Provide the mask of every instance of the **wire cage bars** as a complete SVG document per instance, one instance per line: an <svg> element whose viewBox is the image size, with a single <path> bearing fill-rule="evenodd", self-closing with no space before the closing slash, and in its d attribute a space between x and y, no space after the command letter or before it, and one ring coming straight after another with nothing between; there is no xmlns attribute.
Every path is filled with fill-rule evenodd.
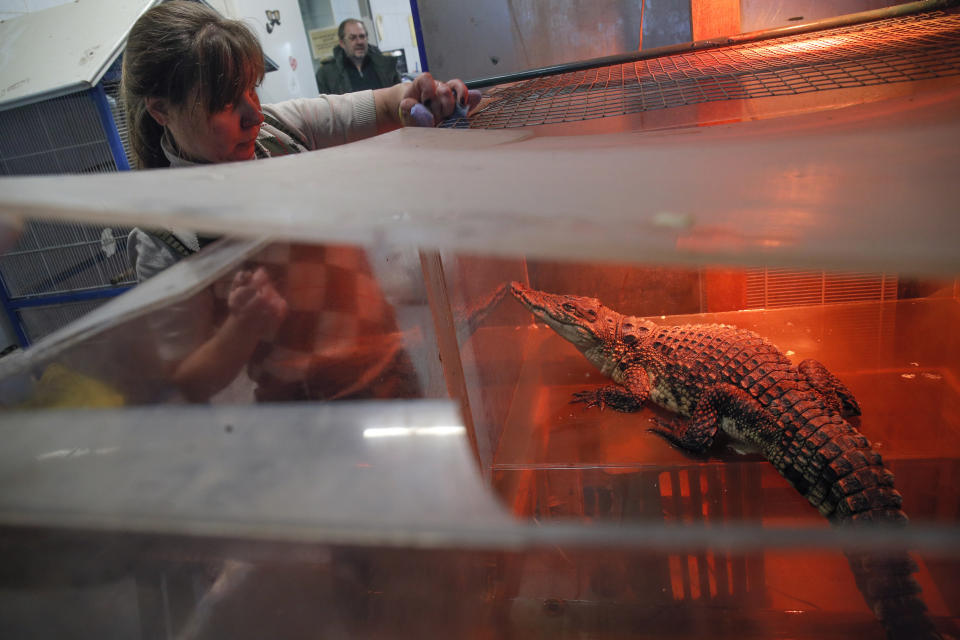
<svg viewBox="0 0 960 640"><path fill-rule="evenodd" d="M453 128L506 128L565 123L716 101L795 95L820 91L960 75L960 14L955 9L902 16L815 32L682 52L624 63L549 74L495 86L486 93L480 106L469 116L446 121L442 126Z"/></svg>
<svg viewBox="0 0 960 640"><path fill-rule="evenodd" d="M901 16L813 32L661 56L629 62L558 73L559 67L539 76L494 86L471 116L445 121L443 127L495 129L575 122L716 101L770 97L960 75L960 13L955 9ZM746 308L770 308L799 305L895 299L898 293L896 274L825 273L779 269L756 268L746 270Z"/></svg>
<svg viewBox="0 0 960 640"><path fill-rule="evenodd" d="M0 296L18 342L24 347L74 320L135 283L126 261L126 229L54 222L28 221L16 245L0 257ZM109 172L128 169L129 143L119 92L119 59L106 74L104 80L92 89L37 102L0 112L0 174L21 175Z"/></svg>

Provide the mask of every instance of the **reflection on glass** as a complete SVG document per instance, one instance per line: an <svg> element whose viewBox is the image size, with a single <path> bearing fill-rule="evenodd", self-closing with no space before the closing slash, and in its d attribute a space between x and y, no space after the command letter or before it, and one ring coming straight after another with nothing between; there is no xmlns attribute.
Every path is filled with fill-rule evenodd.
<svg viewBox="0 0 960 640"><path fill-rule="evenodd" d="M456 436L465 433L465 427L452 425L450 426L414 427L371 427L363 430L363 438L383 438L417 436Z"/></svg>
<svg viewBox="0 0 960 640"><path fill-rule="evenodd" d="M272 245L192 299L153 314L148 322L157 341L157 353L173 384L188 400L205 401L235 380L242 370L246 373L257 401L284 401L422 397L422 391L392 306L388 303L363 249L347 246L302 245L281 243Z"/></svg>

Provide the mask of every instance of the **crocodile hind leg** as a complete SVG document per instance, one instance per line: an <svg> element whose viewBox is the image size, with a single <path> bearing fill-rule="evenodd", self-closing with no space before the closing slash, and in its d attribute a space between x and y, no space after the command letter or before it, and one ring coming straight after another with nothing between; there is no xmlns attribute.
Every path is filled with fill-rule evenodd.
<svg viewBox="0 0 960 640"><path fill-rule="evenodd" d="M861 415L860 406L848 388L821 363L812 359L806 359L798 364L797 369L800 374L818 393L831 408L844 416L856 416Z"/></svg>
<svg viewBox="0 0 960 640"><path fill-rule="evenodd" d="M719 384L710 387L702 394L690 419L654 420L655 426L650 430L663 436L677 446L698 453L703 452L710 447L720 426L735 439L757 445L767 440L778 431L776 422L764 408L746 391L730 384Z"/></svg>

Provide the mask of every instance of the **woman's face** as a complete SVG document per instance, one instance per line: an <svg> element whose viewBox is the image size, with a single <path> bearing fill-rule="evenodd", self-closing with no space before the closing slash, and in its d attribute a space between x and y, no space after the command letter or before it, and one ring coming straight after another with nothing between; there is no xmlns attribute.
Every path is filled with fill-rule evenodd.
<svg viewBox="0 0 960 640"><path fill-rule="evenodd" d="M237 102L219 111L209 115L204 108L184 107L168 109L166 126L179 147L182 155L191 160L210 163L217 163L248 160L254 157L255 144L263 119L259 98L253 86Z"/></svg>

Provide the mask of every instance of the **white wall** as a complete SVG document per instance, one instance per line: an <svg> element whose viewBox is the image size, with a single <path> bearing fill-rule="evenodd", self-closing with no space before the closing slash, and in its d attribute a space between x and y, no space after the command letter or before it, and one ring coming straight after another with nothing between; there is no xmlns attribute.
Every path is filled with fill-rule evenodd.
<svg viewBox="0 0 960 640"><path fill-rule="evenodd" d="M5 20L13 18L23 14L41 10L68 3L75 0L0 0L0 20Z"/></svg>
<svg viewBox="0 0 960 640"><path fill-rule="evenodd" d="M245 21L256 33L266 54L279 66L279 70L267 74L259 92L262 103L270 103L300 97L315 97L319 95L314 75L311 55L298 2L294 0L225 0L228 16ZM267 32L266 10L280 10L280 24L272 26L271 32Z"/></svg>
<svg viewBox="0 0 960 640"><path fill-rule="evenodd" d="M381 50L404 49L408 68L408 72L415 73L421 71L422 67L417 46L411 28L411 13L409 0L369 0L372 21L379 42L378 46Z"/></svg>
<svg viewBox="0 0 960 640"><path fill-rule="evenodd" d="M330 0L330 4L334 18L334 22L331 26L335 26L347 18L361 18L361 13L358 0Z"/></svg>

